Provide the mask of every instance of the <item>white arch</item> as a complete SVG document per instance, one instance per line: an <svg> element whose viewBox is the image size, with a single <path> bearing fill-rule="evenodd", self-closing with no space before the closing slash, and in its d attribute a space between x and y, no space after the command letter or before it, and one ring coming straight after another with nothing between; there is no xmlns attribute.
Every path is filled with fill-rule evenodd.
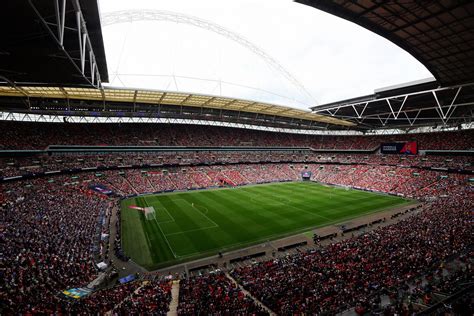
<svg viewBox="0 0 474 316"><path fill-rule="evenodd" d="M167 21L191 25L200 28L211 31L232 40L251 51L258 56L295 86L301 92L309 97L316 106L318 104L314 98L299 81L276 60L264 51L240 35L215 23L204 20L200 18L175 12L158 10L124 10L105 13L101 16L101 21L103 26L138 21Z"/></svg>

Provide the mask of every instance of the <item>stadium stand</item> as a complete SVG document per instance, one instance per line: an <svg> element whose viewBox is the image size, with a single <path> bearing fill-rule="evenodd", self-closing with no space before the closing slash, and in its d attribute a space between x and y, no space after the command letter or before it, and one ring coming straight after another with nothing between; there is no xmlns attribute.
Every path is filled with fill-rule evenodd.
<svg viewBox="0 0 474 316"><path fill-rule="evenodd" d="M97 272L93 264L92 258L99 255L102 229L99 219L104 217L109 202L94 195L83 185L62 185L68 180L61 177L54 180L62 183L34 180L30 184L16 183L5 188L5 192L8 196L6 203L2 208L3 227L2 240L9 245L3 252L5 283L7 306L21 313L36 311L49 311L51 299L56 296L58 289L65 289L72 284L86 284L92 281Z"/></svg>
<svg viewBox="0 0 474 316"><path fill-rule="evenodd" d="M179 164L186 166L193 165L208 164L207 155L197 155L186 153L180 153L181 158L178 162L174 156L161 154L157 158L157 154L144 153L138 154L124 153L122 154L75 155L56 155L52 156L42 155L33 157L5 158L0 158L0 177L10 177L39 174L46 172L87 168L106 168L114 166L142 166L150 171L148 175L157 178L161 177L153 171L154 167L150 165L166 165L175 166ZM303 154L295 153L273 154L266 152L226 153L224 154L217 152L212 154L221 163L230 164L264 162L284 162L288 161L314 163L367 164L399 166L426 168L433 167L466 170L473 170L472 156L412 156L364 154L315 154L311 153ZM196 183L203 183L197 187L208 187L217 181L217 175L212 175L210 179L199 174L194 167L188 167L190 173ZM162 190L151 187L147 181L140 185L147 186L148 190L138 190L142 192L152 192ZM245 179L236 174L229 174L239 183L244 183ZM142 182L141 177L136 177L128 180ZM129 187L129 183L113 185L120 187L124 185Z"/></svg>
<svg viewBox="0 0 474 316"><path fill-rule="evenodd" d="M222 272L218 271L204 276L194 277L180 282L180 303L178 307L178 315L213 315L217 314L222 315L230 314L249 315L269 315L260 306L256 305L254 301L246 295Z"/></svg>
<svg viewBox="0 0 474 316"><path fill-rule="evenodd" d="M126 146L225 146L310 147L316 149L339 149L348 150L352 149L369 150L374 150L384 142L408 141L414 139L418 141L420 149L443 150L463 150L472 149L472 141L474 134L473 130L466 130L438 133L430 133L399 135L354 136L323 136L279 133L242 129L206 126L178 125L130 124L63 124L58 129L59 123L37 123L0 121L0 129L5 132L0 135L0 143L3 149L44 149L51 145Z"/></svg>

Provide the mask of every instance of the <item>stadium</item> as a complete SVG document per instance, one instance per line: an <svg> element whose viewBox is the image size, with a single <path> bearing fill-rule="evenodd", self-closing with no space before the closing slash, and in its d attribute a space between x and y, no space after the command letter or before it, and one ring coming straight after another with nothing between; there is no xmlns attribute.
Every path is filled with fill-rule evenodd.
<svg viewBox="0 0 474 316"><path fill-rule="evenodd" d="M2 259L1 315L472 315L474 311L473 249L474 183L474 3L467 1L331 1L303 0L285 1L310 16L316 12L381 38L418 61L433 77L376 89L373 93L322 103L314 102L309 91L278 60L236 32L211 21L183 13L149 9L102 12L99 0L17 0L4 3L1 13L0 80L0 187ZM125 44L106 54L107 28L127 23L157 23L198 27L248 49L311 103L307 106L284 94L286 87L274 92L221 80L213 84L221 93L200 88L184 90L183 81L208 81L174 74L168 78L176 88L137 87L127 83L126 76L108 64L108 58L121 60ZM132 57L145 67L155 67L132 53ZM318 30L307 28L303 37L312 37ZM249 67L233 60L250 77ZM394 62L373 52L384 64ZM363 72L354 75L361 80L371 75ZM114 81L126 83L119 87L108 84Z"/></svg>

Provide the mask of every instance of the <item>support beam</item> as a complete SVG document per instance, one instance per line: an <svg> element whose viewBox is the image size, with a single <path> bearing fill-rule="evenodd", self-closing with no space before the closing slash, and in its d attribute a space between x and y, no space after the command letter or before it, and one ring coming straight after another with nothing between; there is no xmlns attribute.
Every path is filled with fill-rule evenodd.
<svg viewBox="0 0 474 316"><path fill-rule="evenodd" d="M413 92L394 96L379 98L375 97L371 99L358 102L339 103L332 106L323 106L320 108L313 108L314 113L320 113L325 116L356 122L362 127L360 123L362 119L372 122L375 120L380 122L382 127L394 125L395 121L399 120L401 124L406 124L410 127L414 126L417 121L426 121L433 120L433 124L456 124L456 120L462 123L466 118L466 110L470 107L474 106L474 83L470 83L460 85ZM433 118L433 112L437 112L438 118ZM452 115L455 110L458 115Z"/></svg>
<svg viewBox="0 0 474 316"><path fill-rule="evenodd" d="M385 100L390 100L403 99L406 97L408 97L426 94L431 94L440 92L454 89L458 89L457 95L459 95L460 89L458 88L474 87L474 83L467 83L465 84L446 87L441 87L434 89L413 92L409 93L386 97L380 98L375 98L370 100L366 100L358 102L352 102L340 104L332 106L321 106L313 107L312 110L315 113L319 113L324 112L330 110L340 109L355 106L362 105L367 103L369 105L376 102L388 102ZM455 101L458 96L456 96Z"/></svg>
<svg viewBox="0 0 474 316"><path fill-rule="evenodd" d="M190 94L181 102L180 101L180 105L184 105L191 97L192 99L192 96L194 95Z"/></svg>
<svg viewBox="0 0 474 316"><path fill-rule="evenodd" d="M43 27L46 29L51 37L56 43L59 49L63 54L62 58L66 57L85 81L90 85L96 88L101 88L102 84L96 59L88 33L86 25L81 9L80 5L78 0L54 0L55 15L54 13L55 24L47 20L47 17L44 17L36 6L34 5L33 0L28 0L29 5L35 13ZM76 29L68 27L67 30L73 30L77 32L77 50L72 50L64 46L64 37L66 26L66 21L70 15L66 15L67 3L71 3L74 9L74 16L73 21L68 23L76 25ZM90 74L86 75L85 68L87 56L90 67ZM77 52L79 52L79 56L77 59Z"/></svg>

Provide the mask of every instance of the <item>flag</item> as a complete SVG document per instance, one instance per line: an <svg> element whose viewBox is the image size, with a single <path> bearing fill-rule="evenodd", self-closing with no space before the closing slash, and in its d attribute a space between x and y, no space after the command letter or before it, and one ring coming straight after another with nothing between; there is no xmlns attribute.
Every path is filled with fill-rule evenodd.
<svg viewBox="0 0 474 316"><path fill-rule="evenodd" d="M134 205L130 205L129 207L130 209L134 209L144 211L145 209L141 207Z"/></svg>

